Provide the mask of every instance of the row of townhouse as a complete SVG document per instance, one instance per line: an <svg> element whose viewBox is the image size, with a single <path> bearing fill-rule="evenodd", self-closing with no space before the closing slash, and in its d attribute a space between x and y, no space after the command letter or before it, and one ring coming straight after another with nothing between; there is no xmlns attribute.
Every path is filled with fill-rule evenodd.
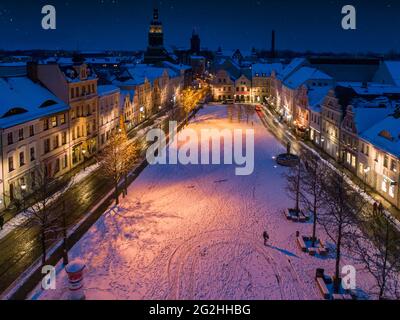
<svg viewBox="0 0 400 320"><path fill-rule="evenodd" d="M392 87L388 96L376 88L362 88L363 94L357 94L354 87L339 85L330 91L320 105L319 116L321 120L318 127L315 123L310 133L310 138L315 145L319 147L357 176L367 185L374 189L393 205L400 209L400 197L399 188L400 178L399 174L400 154L400 87ZM365 93L369 93L368 98L365 97ZM316 129L320 131L318 135ZM384 91L388 90L387 86Z"/></svg>
<svg viewBox="0 0 400 320"><path fill-rule="evenodd" d="M400 208L399 176L400 154L400 87L399 78L400 62L382 62L370 82L339 82L324 72L310 65L306 59L297 58L280 71L271 74L270 88L271 95L268 99L269 104L281 115L282 120L309 139L318 147L355 174L367 185L373 188L395 207Z"/></svg>
<svg viewBox="0 0 400 320"><path fill-rule="evenodd" d="M125 121L128 125L128 128L132 127L145 120L166 107L171 107L177 104L182 90L190 84L192 79L189 67L182 65L177 65L166 62L160 67L141 64L129 65L125 66L121 73L116 76L109 77L107 81L120 88L123 95L123 101L121 105L125 111L124 115Z"/></svg>
<svg viewBox="0 0 400 320"><path fill-rule="evenodd" d="M56 64L43 64L33 63L28 66L28 77L6 77L0 78L0 93L1 165L0 190L2 207L8 206L21 192L21 186L25 186L28 193L36 179L38 165L43 165L45 172L48 176L58 178L69 172L94 154L102 148L113 131L119 125L120 109L120 90L116 87L98 85L96 76L86 64L80 65L60 66Z"/></svg>
<svg viewBox="0 0 400 320"><path fill-rule="evenodd" d="M54 63L46 61L41 63L29 63L26 76L11 77L0 77L1 84L0 105L1 155L0 200L2 209L19 196L22 186L26 186L29 193L30 184L34 182L35 168L42 163L48 176L57 178L66 174L102 149L115 129L119 126L121 117L128 131L165 107L175 105L179 99L180 92L191 79L190 69L186 66L169 64L165 67L155 67L144 65L135 65L125 69L121 77L100 83L108 83L103 85L99 84L100 79L92 67L86 64Z"/></svg>
<svg viewBox="0 0 400 320"><path fill-rule="evenodd" d="M373 188L395 207L400 208L400 90L400 62L384 61L377 64L374 68L368 65L368 72L363 72L362 68L351 68L348 61L343 67L336 63L323 70L332 70L329 74L311 64L306 58L295 58L285 66L280 63L263 64L259 63L246 68L228 59L222 62L214 68L213 95L215 101L232 101L259 103L266 103L291 127L300 135L310 140L318 147L355 174L367 185ZM351 82L364 78L367 73L370 77L368 82ZM336 80L335 68L340 70L340 81ZM348 74L350 78L344 82Z"/></svg>

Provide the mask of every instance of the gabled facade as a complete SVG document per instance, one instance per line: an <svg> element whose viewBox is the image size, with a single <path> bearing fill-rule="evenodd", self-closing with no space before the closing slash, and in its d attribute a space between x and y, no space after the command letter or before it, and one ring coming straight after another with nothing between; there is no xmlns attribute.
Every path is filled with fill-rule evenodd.
<svg viewBox="0 0 400 320"><path fill-rule="evenodd" d="M322 126L321 137L321 146L324 151L336 160L340 160L340 144L341 124L343 115L342 108L337 97L335 95L335 90L330 90L325 100L321 105L321 122Z"/></svg>

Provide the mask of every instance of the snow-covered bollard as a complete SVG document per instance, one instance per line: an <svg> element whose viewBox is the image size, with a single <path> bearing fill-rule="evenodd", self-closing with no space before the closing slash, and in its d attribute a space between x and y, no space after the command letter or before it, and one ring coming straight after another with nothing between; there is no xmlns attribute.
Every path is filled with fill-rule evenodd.
<svg viewBox="0 0 400 320"><path fill-rule="evenodd" d="M65 270L68 276L70 296L69 295L70 300L83 300L85 299L85 295L83 289L83 272L86 266L81 260L75 260L71 262L65 267Z"/></svg>

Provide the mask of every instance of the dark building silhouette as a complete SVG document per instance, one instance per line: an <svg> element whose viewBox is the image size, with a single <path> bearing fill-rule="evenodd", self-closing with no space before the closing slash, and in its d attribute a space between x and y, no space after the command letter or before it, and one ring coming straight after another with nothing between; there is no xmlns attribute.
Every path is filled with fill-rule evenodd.
<svg viewBox="0 0 400 320"><path fill-rule="evenodd" d="M201 41L199 36L195 29L193 31L191 39L191 50L190 50L192 54L198 55L199 54L201 50L200 45L201 47Z"/></svg>
<svg viewBox="0 0 400 320"><path fill-rule="evenodd" d="M148 35L148 45L147 50L144 57L144 63L149 64L153 64L158 63L162 61L169 60L168 55L164 47L164 41L163 26L159 18L159 12L157 8L154 8L153 13L153 19L151 22Z"/></svg>
<svg viewBox="0 0 400 320"><path fill-rule="evenodd" d="M271 58L275 58L276 57L276 53L275 40L276 42L275 35L275 30L272 30L271 41L271 50L270 54Z"/></svg>

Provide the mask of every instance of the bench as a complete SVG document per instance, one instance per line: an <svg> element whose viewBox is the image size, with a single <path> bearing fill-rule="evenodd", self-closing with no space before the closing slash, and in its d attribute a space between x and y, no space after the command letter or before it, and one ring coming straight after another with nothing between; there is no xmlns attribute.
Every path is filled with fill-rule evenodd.
<svg viewBox="0 0 400 320"><path fill-rule="evenodd" d="M287 220L291 220L292 218L292 217L289 212L289 210L287 210L283 212Z"/></svg>
<svg viewBox="0 0 400 320"><path fill-rule="evenodd" d="M312 247L308 249L308 251L311 256L315 256L317 253L317 249Z"/></svg>
<svg viewBox="0 0 400 320"><path fill-rule="evenodd" d="M325 300L329 300L330 298L330 293L325 283L325 280L323 278L319 277L316 278L317 284Z"/></svg>
<svg viewBox="0 0 400 320"><path fill-rule="evenodd" d="M297 238L297 242L301 250L301 251L306 252L307 252L307 247L302 237L300 236L298 237Z"/></svg>
<svg viewBox="0 0 400 320"><path fill-rule="evenodd" d="M332 297L333 300L353 300L353 297L351 295L347 294L333 294Z"/></svg>
<svg viewBox="0 0 400 320"><path fill-rule="evenodd" d="M322 256L326 256L328 252L328 251L321 241L319 241L319 243L318 254Z"/></svg>

